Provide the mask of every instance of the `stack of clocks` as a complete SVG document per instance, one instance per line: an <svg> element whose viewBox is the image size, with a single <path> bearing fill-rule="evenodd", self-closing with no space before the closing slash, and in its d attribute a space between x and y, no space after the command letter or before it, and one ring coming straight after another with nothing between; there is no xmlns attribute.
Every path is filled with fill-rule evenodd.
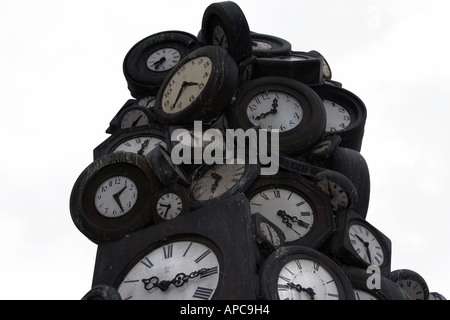
<svg viewBox="0 0 450 320"><path fill-rule="evenodd" d="M106 132L111 135L94 149L94 160L80 175L74 185L70 200L71 216L76 227L98 247L92 287L82 299L162 299L269 300L376 299L381 300L446 299L437 293L430 293L426 283L420 275L409 269L391 271L391 240L366 219L369 201L370 183L368 167L360 153L366 118L366 106L356 95L332 79L331 68L318 51L294 51L289 42L278 37L251 31L239 6L232 2L218 2L206 7L198 36L181 31L166 31L151 35L137 42L124 57L123 70L131 96L113 117Z"/></svg>

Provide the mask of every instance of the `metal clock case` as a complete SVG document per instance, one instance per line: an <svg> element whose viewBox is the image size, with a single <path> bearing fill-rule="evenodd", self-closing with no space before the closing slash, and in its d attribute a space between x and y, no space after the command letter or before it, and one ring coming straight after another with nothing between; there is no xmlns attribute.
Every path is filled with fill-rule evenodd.
<svg viewBox="0 0 450 320"><path fill-rule="evenodd" d="M290 54L291 50L291 44L287 40L271 35L264 34L253 32L251 32L252 48L252 52L254 56L261 57L268 57L275 56L286 55Z"/></svg>
<svg viewBox="0 0 450 320"><path fill-rule="evenodd" d="M185 187L181 185L177 184L173 184L158 191L152 194L150 200L155 223L157 223L177 218L181 214L183 214L190 211L189 198Z"/></svg>
<svg viewBox="0 0 450 320"><path fill-rule="evenodd" d="M402 289L404 290L409 297L413 300L429 300L429 289L428 285L425 280L418 272L408 269L399 269L391 272L388 277Z"/></svg>
<svg viewBox="0 0 450 320"><path fill-rule="evenodd" d="M391 240L379 230L352 210L348 210L340 212L336 216L336 230L333 235L332 242L332 253L337 259L346 265L354 267L366 268L372 265L378 266L382 275L387 276L391 270Z"/></svg>
<svg viewBox="0 0 450 320"><path fill-rule="evenodd" d="M162 126L155 124L150 124L145 126L120 129L115 132L93 150L94 160L96 160L104 155L119 152L129 152L144 156L154 149L157 145L167 146L165 132Z"/></svg>
<svg viewBox="0 0 450 320"><path fill-rule="evenodd" d="M323 101L327 115L327 126L325 130L327 134L338 134L342 137L341 147L347 147L359 151L361 150L362 142L367 115L367 111L365 105L361 99L353 93L341 87L328 84L324 84L324 85L312 88L320 96Z"/></svg>
<svg viewBox="0 0 450 320"><path fill-rule="evenodd" d="M156 98L155 113L158 122L168 125L193 125L194 120L200 120L207 123L216 119L220 116L232 97L238 81L238 69L236 63L231 58L226 51L219 47L215 46L205 46L196 50L183 59L169 74L159 90Z"/></svg>
<svg viewBox="0 0 450 320"><path fill-rule="evenodd" d="M279 129L279 152L285 154L298 155L313 147L323 137L326 123L326 116L324 107L320 98L310 87L296 80L280 77L264 77L250 81L243 85L237 90L234 101L225 112L227 125L234 129L240 129L247 130L254 127L270 130Z"/></svg>
<svg viewBox="0 0 450 320"><path fill-rule="evenodd" d="M248 159L242 159L234 158L229 165L224 158L224 164L203 164L195 170L190 179L190 185L188 190L191 206L195 208L199 208L240 193L244 193L258 177L260 173L260 163L253 164L249 163Z"/></svg>
<svg viewBox="0 0 450 320"><path fill-rule="evenodd" d="M252 42L250 29L245 16L240 7L235 3L231 1L225 1L223 2L213 3L206 8L202 20L202 27L199 34L199 40L207 45L212 45L219 46L226 50L238 65L252 55Z"/></svg>
<svg viewBox="0 0 450 320"><path fill-rule="evenodd" d="M280 172L278 174L270 176L260 176L245 193L250 202L250 209L252 213L259 213L274 224L280 228L284 235L286 245L300 245L314 248L318 248L333 233L335 226L333 214L328 196L313 186L310 181L294 173Z"/></svg>
<svg viewBox="0 0 450 320"><path fill-rule="evenodd" d="M322 75L325 81L330 81L332 77L332 73L330 65L321 53L315 50L311 50L311 51L303 53L304 55L309 56L310 56L323 59L322 60Z"/></svg>
<svg viewBox="0 0 450 320"><path fill-rule="evenodd" d="M119 239L127 234L138 230L153 223L148 198L154 192L160 189L160 185L147 163L144 157L131 153L123 152L106 155L91 163L78 177L73 187L70 198L70 211L72 219L77 228L90 240L98 244Z"/></svg>
<svg viewBox="0 0 450 320"><path fill-rule="evenodd" d="M176 219L163 222L131 234L127 237L115 242L102 245L98 247L92 286L101 284L116 287L123 299L147 299L180 300L185 299L194 300L198 299L227 300L255 300L257 291L255 255L248 202L242 194L204 208L180 216Z"/></svg>
<svg viewBox="0 0 450 320"><path fill-rule="evenodd" d="M358 213L361 217L366 218L367 215L370 197L370 175L367 163L361 153L351 148L338 147L326 161L319 166L321 166L340 173L348 178L354 185L358 195L357 200L353 207L353 210Z"/></svg>
<svg viewBox="0 0 450 320"><path fill-rule="evenodd" d="M324 83L323 72L323 58L313 56L298 52L292 52L289 54L277 56L256 57L255 69L254 74L254 78L270 76L274 76L290 78L301 82L309 86L319 86Z"/></svg>
<svg viewBox="0 0 450 320"><path fill-rule="evenodd" d="M354 300L355 296L350 281L342 270L335 262L325 255L315 249L299 246L290 246L280 248L273 252L265 261L261 267L260 275L259 275L262 298L266 300Z"/></svg>
<svg viewBox="0 0 450 320"><path fill-rule="evenodd" d="M372 273L368 273L366 269L358 268L354 268L344 267L343 270L349 279L355 292L355 296L356 300L410 300L409 296L398 286L391 280L387 277L382 275L376 275L380 277L379 278L378 288L369 289L368 284L371 280Z"/></svg>
<svg viewBox="0 0 450 320"><path fill-rule="evenodd" d="M81 300L122 300L120 295L116 288L111 287L113 286L98 285L89 290L82 298Z"/></svg>
<svg viewBox="0 0 450 320"><path fill-rule="evenodd" d="M159 88L168 74L178 63L183 58L191 52L199 48L201 44L195 36L182 31L165 31L148 36L136 43L129 51L126 55L123 64L123 72L127 82L131 95L136 98L151 95L156 95Z"/></svg>

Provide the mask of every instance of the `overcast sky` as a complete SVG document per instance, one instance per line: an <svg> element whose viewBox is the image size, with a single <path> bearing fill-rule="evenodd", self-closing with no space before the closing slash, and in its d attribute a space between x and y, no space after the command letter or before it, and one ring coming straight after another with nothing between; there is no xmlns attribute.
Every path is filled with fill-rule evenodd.
<svg viewBox="0 0 450 320"><path fill-rule="evenodd" d="M105 131L116 112L130 96L122 70L122 63L126 53L136 42L154 33L170 30L181 30L197 35L204 11L212 1L182 0L169 1L57 0L1 0L0 5L0 94L1 115L0 136L2 147L0 173L0 263L2 278L0 299L80 299L91 287L97 246L77 230L70 217L69 198L75 179L93 161L93 149L108 137ZM430 289L450 298L449 254L450 206L448 187L450 183L450 159L448 121L450 117L449 43L448 39L450 2L442 0L329 0L275 1L260 0L256 1L236 1L244 12L252 31L274 35L288 40L296 51L317 50L323 54L331 66L333 78L365 101L368 113L365 136L361 153L368 163L371 179L371 196L367 220L388 236L393 243L392 270L406 268L419 272L426 280Z"/></svg>

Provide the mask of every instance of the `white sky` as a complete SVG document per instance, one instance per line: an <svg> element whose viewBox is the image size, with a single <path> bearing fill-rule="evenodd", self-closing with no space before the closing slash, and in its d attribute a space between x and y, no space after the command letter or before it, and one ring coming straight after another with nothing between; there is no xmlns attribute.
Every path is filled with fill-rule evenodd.
<svg viewBox="0 0 450 320"><path fill-rule="evenodd" d="M80 233L70 218L69 199L73 184L83 169L92 162L94 148L109 136L105 132L112 117L130 96L122 70L123 59L132 45L147 36L161 31L182 30L196 35L200 29L203 12L212 1L186 0L167 1L57 0L1 0L0 5L0 92L1 115L0 137L3 148L0 170L0 269L2 276L0 299L78 300L90 289L95 262L96 246ZM334 79L363 99L368 111L365 136L361 152L369 166L371 178L371 197L367 220L388 236L393 244L392 269L406 268L419 272L426 280L431 290L450 298L449 254L450 203L446 189L450 183L450 155L447 126L450 115L449 44L448 39L450 2L443 0L364 0L238 1L252 31L274 35L288 40L296 51L318 50L331 65Z"/></svg>

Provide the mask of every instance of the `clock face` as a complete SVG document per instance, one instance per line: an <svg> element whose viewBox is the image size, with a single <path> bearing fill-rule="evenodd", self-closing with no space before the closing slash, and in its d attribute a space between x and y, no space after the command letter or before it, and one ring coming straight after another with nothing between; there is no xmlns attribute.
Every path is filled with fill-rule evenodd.
<svg viewBox="0 0 450 320"><path fill-rule="evenodd" d="M128 128L147 125L149 124L149 120L147 114L143 111L138 109L134 109L127 112L123 118L120 125L121 125L122 130L124 128Z"/></svg>
<svg viewBox="0 0 450 320"><path fill-rule="evenodd" d="M237 163L236 158L233 164L224 164L216 165L207 170L196 178L191 185L191 193L193 198L198 201L204 201L216 199L234 187L239 182L245 171L247 165Z"/></svg>
<svg viewBox="0 0 450 320"><path fill-rule="evenodd" d="M338 288L333 277L328 270L317 261L305 258L301 258L288 261L280 271L278 278L278 293L280 300L339 300L339 293Z"/></svg>
<svg viewBox="0 0 450 320"><path fill-rule="evenodd" d="M181 59L181 55L179 51L173 48L163 48L158 50L151 54L147 60L147 67L151 70L155 72L164 72L169 70L173 68Z"/></svg>
<svg viewBox="0 0 450 320"><path fill-rule="evenodd" d="M378 300L375 296L365 291L359 289L355 289L354 292L355 292L355 296L356 300Z"/></svg>
<svg viewBox="0 0 450 320"><path fill-rule="evenodd" d="M259 227L263 236L271 243L276 247L279 247L281 244L281 240L279 235L278 234L271 225L263 221L259 223Z"/></svg>
<svg viewBox="0 0 450 320"><path fill-rule="evenodd" d="M183 204L182 200L178 194L170 192L161 196L158 200L156 206L157 212L160 217L166 220L169 220L175 218L182 212L183 208Z"/></svg>
<svg viewBox="0 0 450 320"><path fill-rule="evenodd" d="M341 208L346 208L349 204L349 199L345 191L337 184L331 181L323 180L322 180L316 183L317 187L330 196L331 204L334 211Z"/></svg>
<svg viewBox="0 0 450 320"><path fill-rule="evenodd" d="M365 227L359 224L355 223L349 227L348 232L351 244L353 248L362 259L370 265L382 265L384 261L384 255L382 247L376 237Z"/></svg>
<svg viewBox="0 0 450 320"><path fill-rule="evenodd" d="M214 45L222 47L223 49L228 50L229 46L228 44L228 40L224 30L221 25L216 25L213 32L213 40L212 45Z"/></svg>
<svg viewBox="0 0 450 320"><path fill-rule="evenodd" d="M200 242L190 241L175 241L159 247L155 249L140 259L128 272L119 286L118 290L123 299L148 300L209 300L213 295L219 283L220 267L218 258L214 250L205 244Z"/></svg>
<svg viewBox="0 0 450 320"><path fill-rule="evenodd" d="M156 137L148 136L140 136L131 138L123 142L116 147L112 152L127 152L139 154L144 156L149 153L155 148L159 145L166 147L166 143L161 139Z"/></svg>
<svg viewBox="0 0 450 320"><path fill-rule="evenodd" d="M251 212L260 214L280 228L284 234L287 242L293 241L303 237L310 231L314 223L314 212L307 200L301 195L291 190L282 188L269 188L264 189L253 195L250 199L250 208Z"/></svg>
<svg viewBox="0 0 450 320"><path fill-rule="evenodd" d="M138 191L134 182L134 181L127 177L123 176L114 176L102 182L95 193L95 207L100 214L106 217L115 218L122 216L131 210L136 203L138 196Z"/></svg>
<svg viewBox="0 0 450 320"><path fill-rule="evenodd" d="M325 99L323 100L326 112L327 118L327 122L325 132L333 132L342 131L346 129L350 124L351 120L351 116L347 109L335 102Z"/></svg>
<svg viewBox="0 0 450 320"><path fill-rule="evenodd" d="M212 62L210 58L206 56L201 56L192 59L182 66L179 69L170 80L164 90L162 97L161 103L163 111L168 114L172 114L177 113L186 108L200 95L207 83L211 75L212 66Z"/></svg>
<svg viewBox="0 0 450 320"><path fill-rule="evenodd" d="M259 94L249 101L247 108L247 115L250 122L256 126L260 125L262 129L277 129L281 132L289 131L299 125L303 118L303 110L299 101L290 95L280 91L266 91Z"/></svg>
<svg viewBox="0 0 450 320"><path fill-rule="evenodd" d="M419 282L415 281L412 279L402 279L404 280L399 280L396 282L398 286L404 290L411 299L416 300L426 300L425 297L425 291Z"/></svg>

